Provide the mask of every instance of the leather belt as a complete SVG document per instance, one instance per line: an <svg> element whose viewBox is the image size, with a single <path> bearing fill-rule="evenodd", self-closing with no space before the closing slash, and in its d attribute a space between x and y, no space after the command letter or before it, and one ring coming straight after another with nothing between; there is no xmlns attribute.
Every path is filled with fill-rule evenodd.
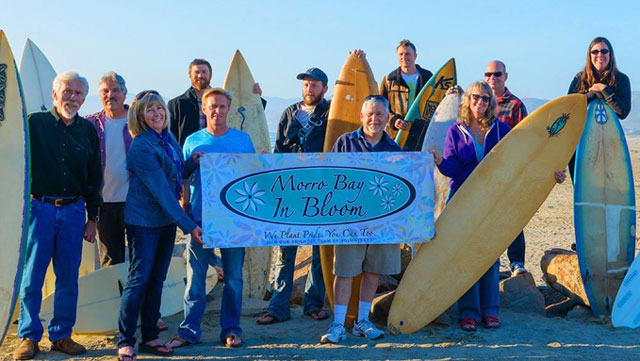
<svg viewBox="0 0 640 361"><path fill-rule="evenodd" d="M77 196L73 198L55 198L51 197L34 195L33 194L30 196L34 199L55 205L57 207L59 207L67 205L72 204L82 199L82 196Z"/></svg>

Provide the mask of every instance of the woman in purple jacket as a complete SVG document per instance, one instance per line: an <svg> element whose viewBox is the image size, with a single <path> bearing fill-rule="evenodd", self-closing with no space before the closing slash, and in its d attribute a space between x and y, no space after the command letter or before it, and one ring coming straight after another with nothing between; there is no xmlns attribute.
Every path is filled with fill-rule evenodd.
<svg viewBox="0 0 640 361"><path fill-rule="evenodd" d="M434 161L441 173L451 178L451 184L450 199L475 168L499 141L507 135L511 128L505 123L498 121L496 117L496 100L490 87L486 82L478 81L471 84L463 95L459 110L457 123L451 126L446 137L443 156L435 150L430 151L434 157ZM500 321L498 317L500 296L499 291L499 259L491 267L458 301L458 306L462 329L466 331L475 331L477 327L477 320L481 319L486 328L500 328ZM556 171L555 175L556 181L561 183L566 176L563 171Z"/></svg>

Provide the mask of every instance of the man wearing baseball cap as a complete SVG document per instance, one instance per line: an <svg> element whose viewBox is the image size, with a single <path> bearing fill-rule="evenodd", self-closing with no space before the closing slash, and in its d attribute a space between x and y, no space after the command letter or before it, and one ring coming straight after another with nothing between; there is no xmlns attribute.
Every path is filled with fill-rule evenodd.
<svg viewBox="0 0 640 361"><path fill-rule="evenodd" d="M288 107L283 113L277 131L274 153L299 153L322 152L324 142L330 103L323 97L328 89L328 77L320 68L313 67L297 75L297 79L302 80L302 100ZM279 246L278 259L276 263L274 291L270 299L267 313L256 320L261 325L285 321L290 318L290 302L293 286L293 278L297 246ZM323 309L325 292L318 246L313 246L311 267L306 280L304 295L304 314L309 316L316 320L323 320L329 317L327 311Z"/></svg>

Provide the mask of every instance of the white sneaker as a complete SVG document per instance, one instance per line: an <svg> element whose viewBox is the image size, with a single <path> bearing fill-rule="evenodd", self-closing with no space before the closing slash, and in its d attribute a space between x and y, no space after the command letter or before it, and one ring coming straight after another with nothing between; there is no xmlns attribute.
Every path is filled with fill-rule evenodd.
<svg viewBox="0 0 640 361"><path fill-rule="evenodd" d="M327 333L321 337L321 343L325 344L328 343L338 343L342 341L346 340L346 330L344 325L334 322L329 326Z"/></svg>
<svg viewBox="0 0 640 361"><path fill-rule="evenodd" d="M519 276L517 275L523 274L528 272L529 271L525 268L523 264L518 262L515 262L511 264L511 273L512 277Z"/></svg>
<svg viewBox="0 0 640 361"><path fill-rule="evenodd" d="M372 322L368 320L362 320L353 325L352 333L357 336L363 336L371 340L375 340L384 337L384 332L376 328Z"/></svg>

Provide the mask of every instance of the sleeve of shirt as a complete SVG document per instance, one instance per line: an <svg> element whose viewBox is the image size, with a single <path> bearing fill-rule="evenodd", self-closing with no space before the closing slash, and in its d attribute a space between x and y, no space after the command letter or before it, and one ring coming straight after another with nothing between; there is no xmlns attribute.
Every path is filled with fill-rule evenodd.
<svg viewBox="0 0 640 361"><path fill-rule="evenodd" d="M192 136L188 136L183 146L183 156L185 161L185 165L183 173L183 178L189 178L198 167L198 166L192 156L193 152L193 148L190 140Z"/></svg>
<svg viewBox="0 0 640 361"><path fill-rule="evenodd" d="M616 90L607 86L602 92L605 101L615 112L619 117L621 121L626 118L630 112L631 106L631 91L629 78L625 74L618 73Z"/></svg>
<svg viewBox="0 0 640 361"><path fill-rule="evenodd" d="M438 168L442 174L451 178L455 178L461 171L463 167L463 162L459 159L457 155L456 144L454 133L455 132L454 127L457 125L453 125L448 131L446 136L442 159L442 161Z"/></svg>
<svg viewBox="0 0 640 361"><path fill-rule="evenodd" d="M98 210L102 205L102 198L100 194L103 179L100 150L97 133L93 125L89 129L89 135L91 139L92 147L90 154L88 165L86 194L83 195L86 202L86 208L89 219L94 219L98 214Z"/></svg>
<svg viewBox="0 0 640 361"><path fill-rule="evenodd" d="M130 170L136 174L158 203L165 213L176 222L180 229L189 234L196 226L196 225L180 206L171 187L152 150L145 147L132 148L133 154L129 155L131 165Z"/></svg>
<svg viewBox="0 0 640 361"><path fill-rule="evenodd" d="M168 106L170 121L170 131L174 136L176 139L180 139L179 134L178 114L177 103L177 99L173 99L169 101Z"/></svg>
<svg viewBox="0 0 640 361"><path fill-rule="evenodd" d="M246 143L245 141L246 146L244 150L244 153L255 153L255 148L250 136L247 134L245 134Z"/></svg>
<svg viewBox="0 0 640 361"><path fill-rule="evenodd" d="M382 80L380 87L380 95L381 95L390 102L389 97L389 92L388 85L387 76L385 75ZM389 117L389 126L392 130L397 131L399 129L395 127L395 123L396 119L403 119L399 115L393 112L390 106Z"/></svg>
<svg viewBox="0 0 640 361"><path fill-rule="evenodd" d="M274 153L286 153L287 151L284 144L285 140L285 132L287 120L287 113L288 109L283 112L283 113L279 122L275 142Z"/></svg>
<svg viewBox="0 0 640 361"><path fill-rule="evenodd" d="M515 111L513 115L514 122L514 126L517 124L528 115L528 113L525 104L521 101L520 101L518 106Z"/></svg>
<svg viewBox="0 0 640 361"><path fill-rule="evenodd" d="M344 152L344 137L342 136L340 136L336 141L332 148L331 152Z"/></svg>

